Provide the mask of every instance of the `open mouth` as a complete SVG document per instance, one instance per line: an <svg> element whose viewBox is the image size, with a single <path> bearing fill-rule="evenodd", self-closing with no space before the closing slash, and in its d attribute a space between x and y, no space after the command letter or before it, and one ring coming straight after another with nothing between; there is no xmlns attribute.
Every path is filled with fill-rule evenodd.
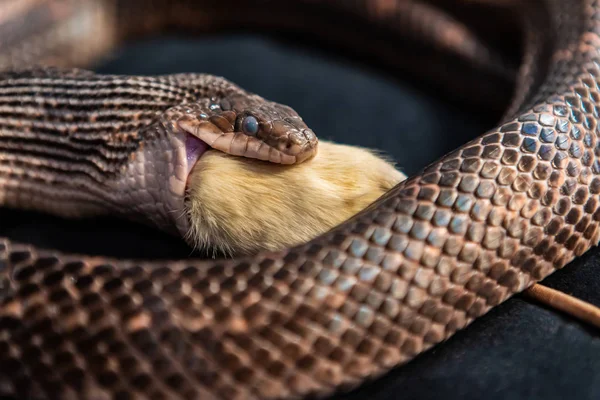
<svg viewBox="0 0 600 400"><path fill-rule="evenodd" d="M188 172L189 173L203 154L210 148L207 143L193 135L186 133L186 144L185 142L187 162Z"/></svg>

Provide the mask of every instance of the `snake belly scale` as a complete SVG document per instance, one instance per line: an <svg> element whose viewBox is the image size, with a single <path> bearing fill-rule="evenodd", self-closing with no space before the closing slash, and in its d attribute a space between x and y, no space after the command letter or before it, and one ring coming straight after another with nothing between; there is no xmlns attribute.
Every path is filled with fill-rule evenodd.
<svg viewBox="0 0 600 400"><path fill-rule="evenodd" d="M495 306L557 270L598 243L600 172L598 126L600 99L600 4L594 0L519 2L483 1L538 22L524 26L527 56L519 72L514 104L500 125L449 154L402 183L357 216L308 243L290 249L231 260L161 262L121 260L63 254L1 239L0 393L18 398L138 398L263 399L322 397L377 377L446 339ZM387 24L429 2L413 1L299 1L273 7L270 14L261 11L268 2L244 3L236 13L228 12L236 2L126 2L122 1L48 2L29 0L8 3L0 28L13 33L0 46L0 65L9 70L35 59L63 67L86 62L126 38L171 27L204 30L240 24L268 26L300 23L292 16L334 12L359 18L367 25ZM61 102L38 88L51 73L48 87L80 94L87 81L107 79L119 90L114 78L103 78L87 72L46 69L35 72L4 72L0 81L0 130L10 139L0 141L0 191L3 203L18 207L47 207L50 212L94 212L114 202L105 183L119 181L111 166L130 162L128 157L149 137L122 132L116 136L89 135L66 145L48 132L69 129L67 121L35 120L40 107L50 114ZM143 97L141 85L133 86L123 105L141 105L133 121L120 111L111 113L111 103L97 104L108 122L132 126L180 102L187 95L181 84L150 77L125 82L145 82L171 101L165 106ZM63 176L84 181L90 191L70 194L75 207L39 202ZM37 21L31 32L15 29L10 17L37 3L51 7L30 17ZM36 92L29 109L10 99L18 88ZM46 165L11 158L12 146L37 158L48 154ZM450 28L437 36L447 48L456 48L457 31ZM148 221L166 230L181 231L175 220ZM87 15L87 28L75 25L69 16ZM32 191L11 192L16 182ZM82 195L105 198L99 206ZM83 53L74 50L87 40L91 42ZM534 30L549 25L547 36ZM75 87L64 86L64 81L83 83ZM439 0L440 7L458 3ZM479 55L476 45L470 56Z"/></svg>

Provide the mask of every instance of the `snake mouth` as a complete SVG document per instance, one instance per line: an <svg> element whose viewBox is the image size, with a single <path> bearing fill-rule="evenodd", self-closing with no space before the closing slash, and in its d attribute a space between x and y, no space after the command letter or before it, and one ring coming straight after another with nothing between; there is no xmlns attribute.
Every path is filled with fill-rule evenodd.
<svg viewBox="0 0 600 400"><path fill-rule="evenodd" d="M210 147L208 144L199 138L190 134L186 132L185 146L186 150L187 166L187 170L188 174L202 156Z"/></svg>
<svg viewBox="0 0 600 400"><path fill-rule="evenodd" d="M304 160L308 154L302 153L298 155L287 154L283 151L266 143L265 141L255 136L247 135L243 133L223 130L222 128L209 121L191 121L183 120L178 123L180 129L184 131L187 135L193 137L207 145L208 147L234 156L238 156L281 164L294 164Z"/></svg>

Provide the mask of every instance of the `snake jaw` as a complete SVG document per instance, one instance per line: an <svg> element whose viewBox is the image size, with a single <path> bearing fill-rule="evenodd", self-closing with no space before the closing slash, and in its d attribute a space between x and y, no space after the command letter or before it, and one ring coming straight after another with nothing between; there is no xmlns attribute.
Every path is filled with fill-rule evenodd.
<svg viewBox="0 0 600 400"><path fill-rule="evenodd" d="M243 133L224 130L220 127L210 120L193 120L183 119L178 122L178 127L191 136L203 142L209 147L234 156L240 156L248 158L252 158L279 164L296 164L300 159L294 155L290 155L285 153L279 149L269 145L259 138L254 136L250 136ZM189 171L194 165L188 165Z"/></svg>

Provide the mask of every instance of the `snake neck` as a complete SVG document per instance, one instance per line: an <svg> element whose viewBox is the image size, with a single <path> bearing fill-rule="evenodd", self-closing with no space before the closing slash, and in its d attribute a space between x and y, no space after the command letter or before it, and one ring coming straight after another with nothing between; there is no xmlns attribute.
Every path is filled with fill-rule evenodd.
<svg viewBox="0 0 600 400"><path fill-rule="evenodd" d="M198 150L194 153L186 152L186 138L184 132L173 132L153 125L150 129L159 134L146 141L126 157L127 163L113 173L108 170L101 172L91 170L87 164L95 162L93 154L83 158L73 156L69 158L71 165L64 168L51 158L55 155L45 151L52 143L39 143L39 147L12 145L5 139L0 145L0 206L23 208L70 218L98 217L105 215L117 215L134 221L148 224L168 233L185 237L190 228L184 201L189 170L202 151ZM11 139L18 143L19 138L15 135ZM3 134L11 133L5 129L0 129ZM114 153L113 157L118 158L121 154ZM40 136L38 140L43 142L44 138Z"/></svg>
<svg viewBox="0 0 600 400"><path fill-rule="evenodd" d="M195 162L206 149L206 145L198 147L190 144L190 138L186 133L157 124L151 128L156 134L135 152L130 157L130 161L119 176L106 182L106 189L101 192L107 209L112 213L116 213L126 218L151 225L163 231L184 238L188 237L190 229L190 222L185 202L188 175Z"/></svg>

